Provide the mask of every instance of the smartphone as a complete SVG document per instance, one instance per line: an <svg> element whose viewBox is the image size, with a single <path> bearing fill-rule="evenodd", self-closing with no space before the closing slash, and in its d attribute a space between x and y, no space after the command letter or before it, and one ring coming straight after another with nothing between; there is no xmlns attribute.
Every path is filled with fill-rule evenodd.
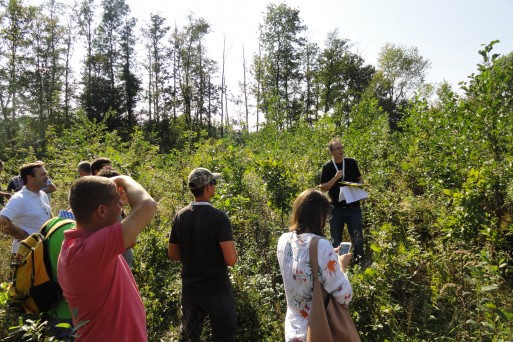
<svg viewBox="0 0 513 342"><path fill-rule="evenodd" d="M349 253L351 246L351 242L342 242L340 245L338 253L339 255L343 255Z"/></svg>

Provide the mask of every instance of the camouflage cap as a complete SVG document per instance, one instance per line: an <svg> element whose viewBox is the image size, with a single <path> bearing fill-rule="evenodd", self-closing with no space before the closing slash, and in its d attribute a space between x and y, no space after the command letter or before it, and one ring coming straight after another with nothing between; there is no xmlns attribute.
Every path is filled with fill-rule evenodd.
<svg viewBox="0 0 513 342"><path fill-rule="evenodd" d="M188 185L191 190L203 188L204 187L213 181L221 177L221 173L213 173L209 170L205 168L196 168L192 170L188 177Z"/></svg>

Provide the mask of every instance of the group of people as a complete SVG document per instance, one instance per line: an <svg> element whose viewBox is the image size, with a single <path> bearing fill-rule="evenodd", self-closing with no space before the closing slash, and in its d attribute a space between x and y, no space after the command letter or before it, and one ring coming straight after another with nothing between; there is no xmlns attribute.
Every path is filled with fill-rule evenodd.
<svg viewBox="0 0 513 342"><path fill-rule="evenodd" d="M99 341L111 339L119 341L147 341L145 310L127 259L122 256L135 245L137 237L153 218L158 204L139 183L127 176L121 175L114 170L110 159L100 158L91 163L81 162L78 167L79 177L71 186L69 193L70 212L77 226L62 233L62 243L57 265L57 277L69 309L68 316L55 318L67 319L76 327L75 337L80 341ZM297 197L292 210L290 231L279 237L277 256L283 279L287 300L285 335L287 341L305 341L313 286L308 251L309 243L315 235L324 236L323 230L329 219L332 244L323 238L319 243L318 263L320 267L319 278L324 288L343 304L348 304L352 297L352 289L346 273L352 254L337 255L344 225L347 224L354 248L354 263L364 258L360 203L347 203L339 196L342 181L364 183L355 159L345 158L341 140L333 139L328 146L332 159L322 167L320 190L328 192L329 197L315 189L306 190ZM236 264L237 256L231 224L227 215L214 207L211 202L221 175L201 167L192 170L188 176L188 186L195 200L175 214L172 223L167 254L170 259L182 263L182 324L180 330L180 341L199 341L205 318L209 317L214 341L234 341L237 321L236 307L228 269ZM52 214L47 194L42 189L48 185L48 174L42 161L21 166L19 174L25 185L15 194L0 192L0 196L10 199L0 213L0 231L14 237L13 249L15 253L20 240L37 231ZM122 214L124 204L130 206L129 215Z"/></svg>

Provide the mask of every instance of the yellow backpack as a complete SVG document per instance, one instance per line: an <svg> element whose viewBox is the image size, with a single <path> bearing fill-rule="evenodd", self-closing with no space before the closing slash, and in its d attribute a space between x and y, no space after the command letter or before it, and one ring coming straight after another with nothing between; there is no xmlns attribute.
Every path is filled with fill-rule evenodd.
<svg viewBox="0 0 513 342"><path fill-rule="evenodd" d="M45 312L53 308L62 299L62 291L58 283L53 280L51 267L48 250L48 239L58 229L70 224L75 225L73 220L56 217L51 219L44 223L39 232L31 235L22 241L19 248L10 265L11 271L11 280L8 287L8 298L9 306L18 311L35 314L36 313Z"/></svg>

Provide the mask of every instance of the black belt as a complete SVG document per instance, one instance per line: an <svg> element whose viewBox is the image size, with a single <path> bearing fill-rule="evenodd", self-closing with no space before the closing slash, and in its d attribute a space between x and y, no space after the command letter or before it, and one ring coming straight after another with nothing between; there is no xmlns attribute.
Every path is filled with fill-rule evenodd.
<svg viewBox="0 0 513 342"><path fill-rule="evenodd" d="M355 207L359 207L360 205L359 201L355 201L357 202L353 202L348 204L338 204L338 202L335 206L334 204L334 207L346 208Z"/></svg>

